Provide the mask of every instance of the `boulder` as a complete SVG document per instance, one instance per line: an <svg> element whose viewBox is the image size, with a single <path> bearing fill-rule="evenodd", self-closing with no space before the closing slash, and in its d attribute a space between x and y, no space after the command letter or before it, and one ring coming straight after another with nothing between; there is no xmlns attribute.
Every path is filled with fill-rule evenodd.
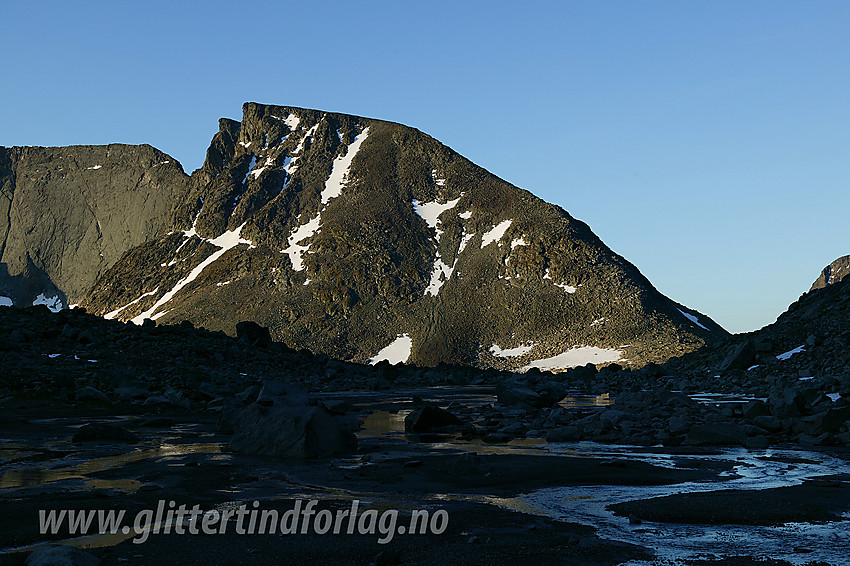
<svg viewBox="0 0 850 566"><path fill-rule="evenodd" d="M268 328L262 326L252 321L243 321L236 324L237 339L264 348L270 346L272 342L271 336Z"/></svg>
<svg viewBox="0 0 850 566"><path fill-rule="evenodd" d="M281 405L265 406L255 403L236 413L233 424L234 436L229 445L237 453L282 458L287 457L310 458L318 458L353 452L357 447L357 437L339 420L322 407L305 405Z"/></svg>
<svg viewBox="0 0 850 566"><path fill-rule="evenodd" d="M781 421L778 417L769 415L762 415L754 418L753 423L757 426L769 432L776 432L782 429L782 425Z"/></svg>
<svg viewBox="0 0 850 566"><path fill-rule="evenodd" d="M540 394L529 387L514 383L504 383L497 386L497 399L500 404L507 406L511 406L522 405L532 407L537 407L545 404L542 399Z"/></svg>
<svg viewBox="0 0 850 566"><path fill-rule="evenodd" d="M419 433L428 432L445 427L461 425L462 423L458 417L452 413L435 405L428 404L416 409L405 417L405 431L410 432Z"/></svg>
<svg viewBox="0 0 850 566"><path fill-rule="evenodd" d="M719 371L724 371L736 369L746 369L752 366L755 359L756 349L751 341L746 341L736 345L730 349L728 353L718 367Z"/></svg>
<svg viewBox="0 0 850 566"><path fill-rule="evenodd" d="M91 386L86 386L75 392L75 397L78 402L83 402L107 404L111 404L109 397L99 390Z"/></svg>
<svg viewBox="0 0 850 566"><path fill-rule="evenodd" d="M576 426L562 426L548 431L546 438L546 442L572 442L581 440L581 429Z"/></svg>
<svg viewBox="0 0 850 566"><path fill-rule="evenodd" d="M257 396L256 403L262 405L268 406L275 405L288 406L306 405L308 402L308 395L306 391L298 386L290 383L279 381L265 381Z"/></svg>
<svg viewBox="0 0 850 566"><path fill-rule="evenodd" d="M742 406L743 417L751 421L758 417L769 415L770 413L768 405L764 402L760 400L751 400Z"/></svg>

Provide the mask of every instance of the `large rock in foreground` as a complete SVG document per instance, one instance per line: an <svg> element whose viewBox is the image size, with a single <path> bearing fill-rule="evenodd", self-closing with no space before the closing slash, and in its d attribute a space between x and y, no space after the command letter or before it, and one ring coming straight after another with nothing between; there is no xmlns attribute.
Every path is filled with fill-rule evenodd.
<svg viewBox="0 0 850 566"><path fill-rule="evenodd" d="M353 433L338 419L321 406L284 405L264 406L255 403L247 407L236 416L234 427L235 434L230 444L233 450L245 454L282 458L286 457L317 458L353 452L357 447L357 440Z"/></svg>

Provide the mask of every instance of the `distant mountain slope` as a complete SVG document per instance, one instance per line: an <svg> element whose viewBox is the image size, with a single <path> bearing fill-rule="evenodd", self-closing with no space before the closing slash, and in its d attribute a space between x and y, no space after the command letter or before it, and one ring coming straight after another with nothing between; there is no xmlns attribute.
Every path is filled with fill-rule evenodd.
<svg viewBox="0 0 850 566"><path fill-rule="evenodd" d="M835 284L841 281L850 274L850 254L837 259L825 268L821 273L819 277L813 284L810 290L825 288L830 285Z"/></svg>
<svg viewBox="0 0 850 566"><path fill-rule="evenodd" d="M709 319L666 298L631 264L607 248L587 226L561 209L499 179L420 131L390 122L305 109L247 103L240 123L222 118L203 165L188 181L176 175L171 182L170 227L130 247L82 295L80 281L69 287L63 272L59 288L92 312L125 320L151 318L167 322L187 319L207 328L230 331L236 321L250 319L271 328L274 338L290 345L357 361L386 359L428 365L449 362L501 368L558 367L619 360L636 364L667 359L728 335ZM76 193L80 187L56 183L55 190Z"/></svg>
<svg viewBox="0 0 850 566"><path fill-rule="evenodd" d="M30 304L41 295L41 302L68 305L67 296L79 301L101 275L128 250L161 234L173 223L172 210L175 203L185 200L189 179L178 162L148 145L134 146L113 144L108 146L77 146L58 148L26 147L0 148L0 289L0 294L20 304Z"/></svg>

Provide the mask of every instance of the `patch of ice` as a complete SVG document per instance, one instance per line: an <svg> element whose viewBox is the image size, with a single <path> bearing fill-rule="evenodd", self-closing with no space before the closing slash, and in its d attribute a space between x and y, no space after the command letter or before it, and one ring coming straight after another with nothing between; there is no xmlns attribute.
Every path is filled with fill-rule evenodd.
<svg viewBox="0 0 850 566"><path fill-rule="evenodd" d="M832 402L836 402L837 400L841 398L841 394L839 393L829 393L825 396L829 397Z"/></svg>
<svg viewBox="0 0 850 566"><path fill-rule="evenodd" d="M306 131L304 135L299 142L293 153L299 155L303 150L305 142L308 138L312 138L316 131L319 125L318 122Z"/></svg>
<svg viewBox="0 0 850 566"><path fill-rule="evenodd" d="M475 233L467 234L464 232L459 245L457 255L452 265L448 266L442 259L439 250L437 250L434 264L432 268L431 279L429 284L425 291L425 295L437 296L443 284L451 278L461 254Z"/></svg>
<svg viewBox="0 0 850 566"><path fill-rule="evenodd" d="M46 305L50 311L54 312L58 312L63 309L63 305L61 301L58 296L54 296L49 298L43 293L41 293L33 300L32 304L33 306L40 305Z"/></svg>
<svg viewBox="0 0 850 566"><path fill-rule="evenodd" d="M292 267L296 271L300 271L304 268L303 265L302 254L309 249L309 245L300 245L300 242L313 236L318 231L320 224L320 213L305 223L294 230L287 240L288 247L281 252L286 253L289 257Z"/></svg>
<svg viewBox="0 0 850 566"><path fill-rule="evenodd" d="M511 242L511 248L512 250L517 247L520 246L528 246L528 243L524 240L524 236L519 238L515 239Z"/></svg>
<svg viewBox="0 0 850 566"><path fill-rule="evenodd" d="M495 357L505 358L520 357L530 352L534 348L534 343L531 342L526 345L522 345L511 349L502 349L496 343L492 344L489 350Z"/></svg>
<svg viewBox="0 0 850 566"><path fill-rule="evenodd" d="M244 243L253 246L252 242L241 237L241 232L245 225L245 222L237 228L233 230L225 232L216 238L207 241L219 248L197 266L185 277L177 282L173 288L167 292L149 309L131 320L136 324L141 324L145 318L149 318L163 305L170 301L178 292L196 279L203 271L208 266L217 260L228 251L240 244ZM154 316L154 319L165 314L164 312Z"/></svg>
<svg viewBox="0 0 850 566"><path fill-rule="evenodd" d="M580 366L590 363L596 364L620 361L623 353L622 350L607 348L601 348L593 346L582 346L576 347L552 357L536 360L518 370L524 372L532 368L537 368L543 370L557 370Z"/></svg>
<svg viewBox="0 0 850 566"><path fill-rule="evenodd" d="M755 365L751 366L747 368L747 371L750 371L759 367L761 367L760 363Z"/></svg>
<svg viewBox="0 0 850 566"><path fill-rule="evenodd" d="M290 112L283 121L291 131L295 131L300 123L300 118Z"/></svg>
<svg viewBox="0 0 850 566"><path fill-rule="evenodd" d="M423 218L428 226L435 231L435 239L439 242L441 236L443 232L440 228L440 222L439 217L445 212L455 207L459 201L461 197L442 203L435 201L424 203L414 199L412 202L415 213Z"/></svg>
<svg viewBox="0 0 850 566"><path fill-rule="evenodd" d="M454 270L454 264L450 267L443 261L438 252L432 269L431 279L429 284L425 291L425 295L437 296L443 284L449 280Z"/></svg>
<svg viewBox="0 0 850 566"><path fill-rule="evenodd" d="M512 220L506 220L494 226L491 230L484 233L482 238L481 249L493 242L501 240L505 233L512 223Z"/></svg>
<svg viewBox="0 0 850 566"><path fill-rule="evenodd" d="M57 358L58 357L62 355L58 353L54 353L56 354L48 354L48 358L53 359Z"/></svg>
<svg viewBox="0 0 850 566"><path fill-rule="evenodd" d="M466 234L464 233L460 242L458 252L458 257L462 253L470 240L474 237L475 233Z"/></svg>
<svg viewBox="0 0 850 566"><path fill-rule="evenodd" d="M332 199L338 197L341 193L343 186L347 183L350 166L355 156L358 152L363 142L368 137L369 129L367 126L355 139L348 147L346 154L343 156L339 156L334 160L331 174L325 183L325 187L321 194L322 205L326 204Z"/></svg>
<svg viewBox="0 0 850 566"><path fill-rule="evenodd" d="M472 215L472 211L466 211L464 212L459 214L458 216L462 219L466 220L470 219Z"/></svg>
<svg viewBox="0 0 850 566"><path fill-rule="evenodd" d="M677 308L678 311L689 320L701 328L705 330L710 330L700 323L698 318L694 315Z"/></svg>
<svg viewBox="0 0 850 566"><path fill-rule="evenodd" d="M102 168L102 165L96 165L94 166L85 168L88 170L97 170Z"/></svg>
<svg viewBox="0 0 850 566"><path fill-rule="evenodd" d="M776 359L782 361L787 360L794 355L805 351L805 345L800 346L795 348L791 350L776 356Z"/></svg>
<svg viewBox="0 0 850 566"><path fill-rule="evenodd" d="M9 298L4 296L0 296L0 306L5 306L9 307L13 306L13 301Z"/></svg>
<svg viewBox="0 0 850 566"><path fill-rule="evenodd" d="M151 292L145 293L129 303L104 315L104 318L109 320L114 318L123 310L139 302L144 298L156 294L159 289L158 287Z"/></svg>
<svg viewBox="0 0 850 566"><path fill-rule="evenodd" d="M377 355L370 360L370 364L376 364L381 361L385 360L394 365L400 362L405 363L409 359L413 345L411 337L406 333L400 335L386 347L379 351Z"/></svg>

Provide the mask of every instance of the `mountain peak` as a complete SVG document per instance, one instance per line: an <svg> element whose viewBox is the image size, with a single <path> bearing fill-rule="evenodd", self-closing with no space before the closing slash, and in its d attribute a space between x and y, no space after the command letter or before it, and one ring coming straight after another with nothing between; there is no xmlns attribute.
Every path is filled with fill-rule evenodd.
<svg viewBox="0 0 850 566"><path fill-rule="evenodd" d="M204 165L189 177L175 172L171 191L162 191L171 211L147 222L159 227L141 241L126 242L121 254L95 273L85 293L75 286L67 297L97 313L125 320L149 317L164 321L190 320L211 329L230 330L235 321L250 319L270 328L276 340L361 363L385 359L432 366L444 361L507 369L558 368L591 363L641 364L680 355L727 334L716 323L662 296L633 265L607 248L588 226L561 209L487 172L419 130L390 122L316 110L251 103L244 104L241 123L223 118L210 144ZM78 188L55 183L55 191L74 193Z"/></svg>

